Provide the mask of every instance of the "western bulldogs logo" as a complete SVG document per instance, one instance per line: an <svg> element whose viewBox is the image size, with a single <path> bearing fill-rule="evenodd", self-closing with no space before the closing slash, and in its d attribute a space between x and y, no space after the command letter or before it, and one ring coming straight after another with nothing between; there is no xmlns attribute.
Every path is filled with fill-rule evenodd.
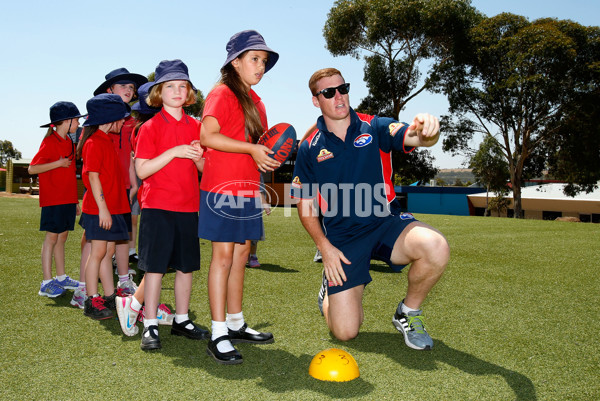
<svg viewBox="0 0 600 401"><path fill-rule="evenodd" d="M358 148L360 148L369 145L372 141L373 137L369 134L360 134L354 141L354 146Z"/></svg>

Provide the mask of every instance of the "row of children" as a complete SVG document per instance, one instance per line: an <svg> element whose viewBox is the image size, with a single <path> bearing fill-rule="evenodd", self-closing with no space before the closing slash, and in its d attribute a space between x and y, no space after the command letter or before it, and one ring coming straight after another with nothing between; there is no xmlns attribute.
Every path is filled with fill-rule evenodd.
<svg viewBox="0 0 600 401"><path fill-rule="evenodd" d="M182 108L196 102L196 90L189 77L187 66L180 60L162 60L155 70L155 81L149 83L143 75L129 73L126 69L113 70L86 105L88 113L83 132L76 148L68 135L76 131L82 116L73 103L60 102L51 107L49 130L30 168L30 174L39 174L41 216L40 231L47 231L42 251L43 280L39 295L59 296L67 289L76 289L72 304L83 306L84 314L94 319L110 319L116 309L124 334L131 336L137 334L136 320L143 320L141 349L161 349L158 324L171 324L171 334L198 340L210 338L206 352L221 364L237 364L244 360L234 344L240 342L264 344L274 342L273 335L252 330L245 322L242 309L244 275L252 241L264 236L260 202L248 201L259 197L259 171L271 171L280 164L268 155L273 152L256 142L268 126L264 104L252 89L275 64L279 57L256 31L248 30L234 34L226 45L227 57L221 69L221 79L207 97L201 122L187 115ZM197 326L188 316L193 272L200 269L199 237L212 241L212 256L208 277L208 291L212 322L210 333ZM64 244L79 212L74 159L83 158L82 178L86 189L82 202L80 222L85 231L82 246L80 283L65 275ZM131 277L128 273L129 241L137 229L132 228L130 206L137 197L141 206L138 247L138 268L146 272L138 288L130 285ZM175 269L175 315L159 303L163 277L169 267ZM114 253L119 277L116 291L113 283L111 258ZM131 118L128 104L138 91L140 101L133 106L138 118ZM51 278L52 256L56 265L56 278ZM100 279L105 296L100 296L98 285ZM233 198L223 203L222 196ZM138 190L137 178L143 182ZM198 172L203 173L199 184Z"/></svg>

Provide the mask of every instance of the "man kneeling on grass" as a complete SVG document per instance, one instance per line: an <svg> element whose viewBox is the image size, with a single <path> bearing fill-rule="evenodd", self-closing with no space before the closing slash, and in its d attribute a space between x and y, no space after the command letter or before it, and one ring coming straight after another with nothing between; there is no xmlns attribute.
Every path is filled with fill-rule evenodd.
<svg viewBox="0 0 600 401"><path fill-rule="evenodd" d="M298 210L301 222L321 252L324 270L319 298L319 306L333 335L340 340L350 340L357 336L364 317L362 299L365 286L371 281L369 270L371 258L387 262L394 271L399 271L409 264L407 295L399 304L393 317L393 324L404 336L405 342L409 347L420 350L433 348L433 342L424 326L421 304L444 272L449 258L449 247L445 238L439 231L417 220L409 213L402 213L399 209L391 180L391 150L408 153L418 146L433 146L439 139L439 120L428 114L418 114L409 125L392 119L356 113L349 105L349 86L337 69L327 68L315 72L309 81L313 104L322 110L315 131L299 147L290 196L299 199ZM324 219L321 225L313 207L316 197Z"/></svg>

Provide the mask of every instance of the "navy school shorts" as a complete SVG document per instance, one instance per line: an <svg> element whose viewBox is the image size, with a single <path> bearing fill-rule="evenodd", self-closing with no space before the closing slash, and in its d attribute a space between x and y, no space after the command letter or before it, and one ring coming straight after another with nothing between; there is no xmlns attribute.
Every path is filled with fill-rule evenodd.
<svg viewBox="0 0 600 401"><path fill-rule="evenodd" d="M213 193L205 191L201 191L198 231L198 237L212 241L219 242L226 242L245 243L246 240L259 240L264 237L264 229L262 219L263 210L260 203L260 197L256 198L251 198L226 194Z"/></svg>
<svg viewBox="0 0 600 401"><path fill-rule="evenodd" d="M55 205L42 207L40 222L40 231L45 231L58 234L67 231L73 231L75 222L77 204L63 204L61 205Z"/></svg>
<svg viewBox="0 0 600 401"><path fill-rule="evenodd" d="M333 245L342 251L351 264L349 265L342 263L347 279L342 286L328 286L328 294L334 294L361 285L366 285L372 281L370 274L370 264L372 259L380 260L386 262L394 272L399 272L407 265L393 265L390 259L394 244L400 235L409 224L418 221L409 213L403 213L399 215L392 215L385 217L382 223L377 225L372 230L366 231L361 235L352 236L350 240L343 241L336 241L336 239L330 239Z"/></svg>
<svg viewBox="0 0 600 401"><path fill-rule="evenodd" d="M172 268L187 273L200 270L200 248L197 234L198 220L198 214L194 212L176 212L159 209L145 208L141 211L139 231L138 250L138 268L149 273L166 273L168 268Z"/></svg>
<svg viewBox="0 0 600 401"><path fill-rule="evenodd" d="M129 233L125 218L123 214L117 214L111 215L112 219L112 225L109 231L99 227L99 215L94 215L82 213L80 221L83 220L83 225L85 228L85 234L88 241L94 240L113 241L124 241L129 240Z"/></svg>

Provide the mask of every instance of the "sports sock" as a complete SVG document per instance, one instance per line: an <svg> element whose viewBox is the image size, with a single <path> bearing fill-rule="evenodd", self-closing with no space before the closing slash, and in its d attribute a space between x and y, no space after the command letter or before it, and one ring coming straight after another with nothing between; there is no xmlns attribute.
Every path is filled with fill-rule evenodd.
<svg viewBox="0 0 600 401"><path fill-rule="evenodd" d="M238 313L232 314L227 313L226 318L226 324L229 329L234 330L240 330L245 323L243 315L243 311ZM260 333L248 327L246 327L245 332L252 334L258 334Z"/></svg>
<svg viewBox="0 0 600 401"><path fill-rule="evenodd" d="M129 248L129 256L130 256L136 253L136 249L134 248Z"/></svg>
<svg viewBox="0 0 600 401"><path fill-rule="evenodd" d="M56 276L56 279L59 281L64 281L68 276L66 274L62 274L64 275Z"/></svg>
<svg viewBox="0 0 600 401"><path fill-rule="evenodd" d="M145 328L151 326L157 326L158 324L158 319L144 319L144 326Z"/></svg>
<svg viewBox="0 0 600 401"><path fill-rule="evenodd" d="M125 274L127 275L118 275L119 281L119 283L123 283L128 281L129 279L129 274Z"/></svg>
<svg viewBox="0 0 600 401"><path fill-rule="evenodd" d="M80 291L86 292L86 286L85 281L79 281L78 288L79 292Z"/></svg>
<svg viewBox="0 0 600 401"><path fill-rule="evenodd" d="M398 312L408 315L409 312L413 312L420 311L420 309L414 309L409 307L404 304L402 301L398 307Z"/></svg>
<svg viewBox="0 0 600 401"><path fill-rule="evenodd" d="M228 334L228 330L226 322L215 321L213 320L211 324L212 328L211 340L215 341L214 340L220 337ZM218 351L223 353L232 351L235 349L230 341L225 340L217 344Z"/></svg>
<svg viewBox="0 0 600 401"><path fill-rule="evenodd" d="M48 280L43 280L42 282L42 286L47 284L52 281L54 280L50 279Z"/></svg>
<svg viewBox="0 0 600 401"><path fill-rule="evenodd" d="M132 298L132 301L130 305L133 310L136 311L140 311L142 307L142 306L138 300L137 300L134 295Z"/></svg>

